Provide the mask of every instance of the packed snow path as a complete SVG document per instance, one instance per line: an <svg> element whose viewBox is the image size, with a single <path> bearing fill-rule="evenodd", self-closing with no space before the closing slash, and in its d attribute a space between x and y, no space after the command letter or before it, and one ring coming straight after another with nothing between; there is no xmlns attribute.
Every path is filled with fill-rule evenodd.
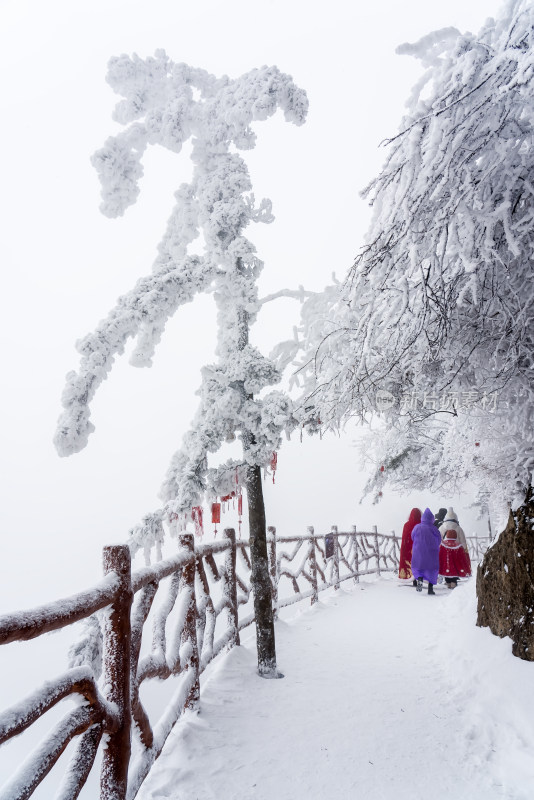
<svg viewBox="0 0 534 800"><path fill-rule="evenodd" d="M334 800L341 798L416 800L442 794L460 800L522 799L534 796L534 712L531 689L534 667L511 656L510 640L500 640L475 626L474 579L451 591L438 585L435 598L386 577L336 592L326 592L316 607L304 606L291 618L277 622L277 653L284 680L264 681L255 674L254 642L249 640L223 657L204 682L200 712L181 721L140 792L139 800Z"/></svg>

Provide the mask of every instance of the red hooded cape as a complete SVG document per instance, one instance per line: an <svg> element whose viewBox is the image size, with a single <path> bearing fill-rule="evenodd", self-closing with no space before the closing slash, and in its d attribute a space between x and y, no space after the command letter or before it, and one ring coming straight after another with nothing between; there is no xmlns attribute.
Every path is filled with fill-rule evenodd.
<svg viewBox="0 0 534 800"><path fill-rule="evenodd" d="M399 578L404 579L410 579L413 577L411 568L412 552L412 546L413 544L411 536L413 528L421 522L421 511L417 508L413 508L410 513L409 519L404 525L403 529L399 561Z"/></svg>

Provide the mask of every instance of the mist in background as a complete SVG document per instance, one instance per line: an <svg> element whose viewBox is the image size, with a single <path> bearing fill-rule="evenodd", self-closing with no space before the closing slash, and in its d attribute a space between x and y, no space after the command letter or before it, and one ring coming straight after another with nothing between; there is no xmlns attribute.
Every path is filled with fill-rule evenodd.
<svg viewBox="0 0 534 800"><path fill-rule="evenodd" d="M232 77L264 64L275 64L307 91L310 102L308 122L300 129L277 118L255 125L257 148L245 154L256 198L270 197L276 219L272 225L246 229L266 266L261 281L262 296L283 288L321 290L335 273L341 281L364 240L370 211L358 193L379 170L385 154L378 143L398 130L405 99L422 71L413 59L395 55L395 47L445 25L475 31L500 7L496 1L434 3L385 1L375 5L346 2L203 0L196 2L96 0L90 3L2 1L0 32L3 120L0 130L2 237L1 385L0 609L2 613L77 592L101 578L101 546L126 540L128 529L159 504L157 493L169 461L196 410L201 366L213 360L216 333L214 300L206 295L180 310L168 324L151 369L134 369L123 354L92 403L92 419L97 429L83 453L62 460L51 445L66 372L78 366L74 342L96 326L123 293L150 270L179 184L190 177L187 146L179 156L153 148L147 151L139 201L120 220L110 220L99 214L99 184L88 157L119 127L110 118L116 98L104 80L109 57L125 52L146 56L163 47L172 59ZM359 503L366 477L355 442L358 430L352 428L340 437L291 438L280 450L275 483L265 480L268 521L283 535L303 533L310 524L320 533L333 524L400 532L412 506L455 505L466 533L487 533L487 521L476 521L468 487L462 497L398 496L386 489L382 504ZM290 338L299 319L299 303L285 299L266 305L250 337L266 355L278 341Z"/></svg>

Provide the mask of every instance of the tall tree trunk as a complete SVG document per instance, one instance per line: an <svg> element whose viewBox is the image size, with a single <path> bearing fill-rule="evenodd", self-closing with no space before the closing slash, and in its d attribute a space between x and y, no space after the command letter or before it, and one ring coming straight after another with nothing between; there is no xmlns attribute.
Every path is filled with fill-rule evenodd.
<svg viewBox="0 0 534 800"><path fill-rule="evenodd" d="M266 531L266 519L261 477L261 467L256 464L249 467L246 481L251 557L252 585L256 625L258 668L259 675L266 678L282 677L277 671L275 642L274 619L272 607L272 594L269 570ZM237 309L238 325L238 337L237 344L238 350L243 350L249 342L249 319L247 310L242 307ZM242 430L243 449L245 453L254 443L254 436L250 431ZM252 395L246 392L243 381L238 381L243 400L252 399ZM246 271L240 257L237 261L237 270L239 274L246 275Z"/></svg>
<svg viewBox="0 0 534 800"><path fill-rule="evenodd" d="M274 620L272 605L272 594L269 570L266 531L266 519L261 477L261 468L257 465L250 467L247 483L247 494L252 572L252 583L256 624L258 667L259 676L270 678L281 677L277 670L276 659Z"/></svg>

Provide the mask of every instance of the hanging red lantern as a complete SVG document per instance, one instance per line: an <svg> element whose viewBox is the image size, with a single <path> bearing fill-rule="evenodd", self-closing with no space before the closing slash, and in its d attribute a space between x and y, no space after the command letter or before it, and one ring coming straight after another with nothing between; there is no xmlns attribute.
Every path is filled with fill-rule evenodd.
<svg viewBox="0 0 534 800"><path fill-rule="evenodd" d="M241 537L241 531L242 513L243 503L242 490L239 484L239 477L238 468L236 465L235 472L235 482L236 488L232 495L237 498L238 527L239 537Z"/></svg>
<svg viewBox="0 0 534 800"><path fill-rule="evenodd" d="M235 497L235 492L233 492L229 494L221 497L222 509L224 513L225 509L224 504L228 504L230 500L234 497Z"/></svg>
<svg viewBox="0 0 534 800"><path fill-rule="evenodd" d="M170 529L171 536L175 536L179 527L179 515L175 512L170 512L168 518Z"/></svg>
<svg viewBox="0 0 534 800"><path fill-rule="evenodd" d="M380 472L384 472L384 468L385 469L383 465L380 467Z"/></svg>
<svg viewBox="0 0 534 800"><path fill-rule="evenodd" d="M270 466L272 473L272 479L273 485L275 482L275 474L277 467L277 452L273 450L270 461Z"/></svg>
<svg viewBox="0 0 534 800"><path fill-rule="evenodd" d="M238 502L237 505L238 518L238 522L239 538L241 535L242 512L243 510L243 497L241 493L239 493L237 497Z"/></svg>
<svg viewBox="0 0 534 800"><path fill-rule="evenodd" d="M475 442L475 446L477 447L481 445L480 444L479 442Z"/></svg>
<svg viewBox="0 0 534 800"><path fill-rule="evenodd" d="M195 527L195 535L202 537L204 532L203 527L203 510L201 506L196 506L192 508L191 516Z"/></svg>
<svg viewBox="0 0 534 800"><path fill-rule="evenodd" d="M214 531L215 536L217 532L217 524L220 523L221 508L221 504L218 502L213 502L212 505L212 512L211 514L212 518L212 522L215 526Z"/></svg>

